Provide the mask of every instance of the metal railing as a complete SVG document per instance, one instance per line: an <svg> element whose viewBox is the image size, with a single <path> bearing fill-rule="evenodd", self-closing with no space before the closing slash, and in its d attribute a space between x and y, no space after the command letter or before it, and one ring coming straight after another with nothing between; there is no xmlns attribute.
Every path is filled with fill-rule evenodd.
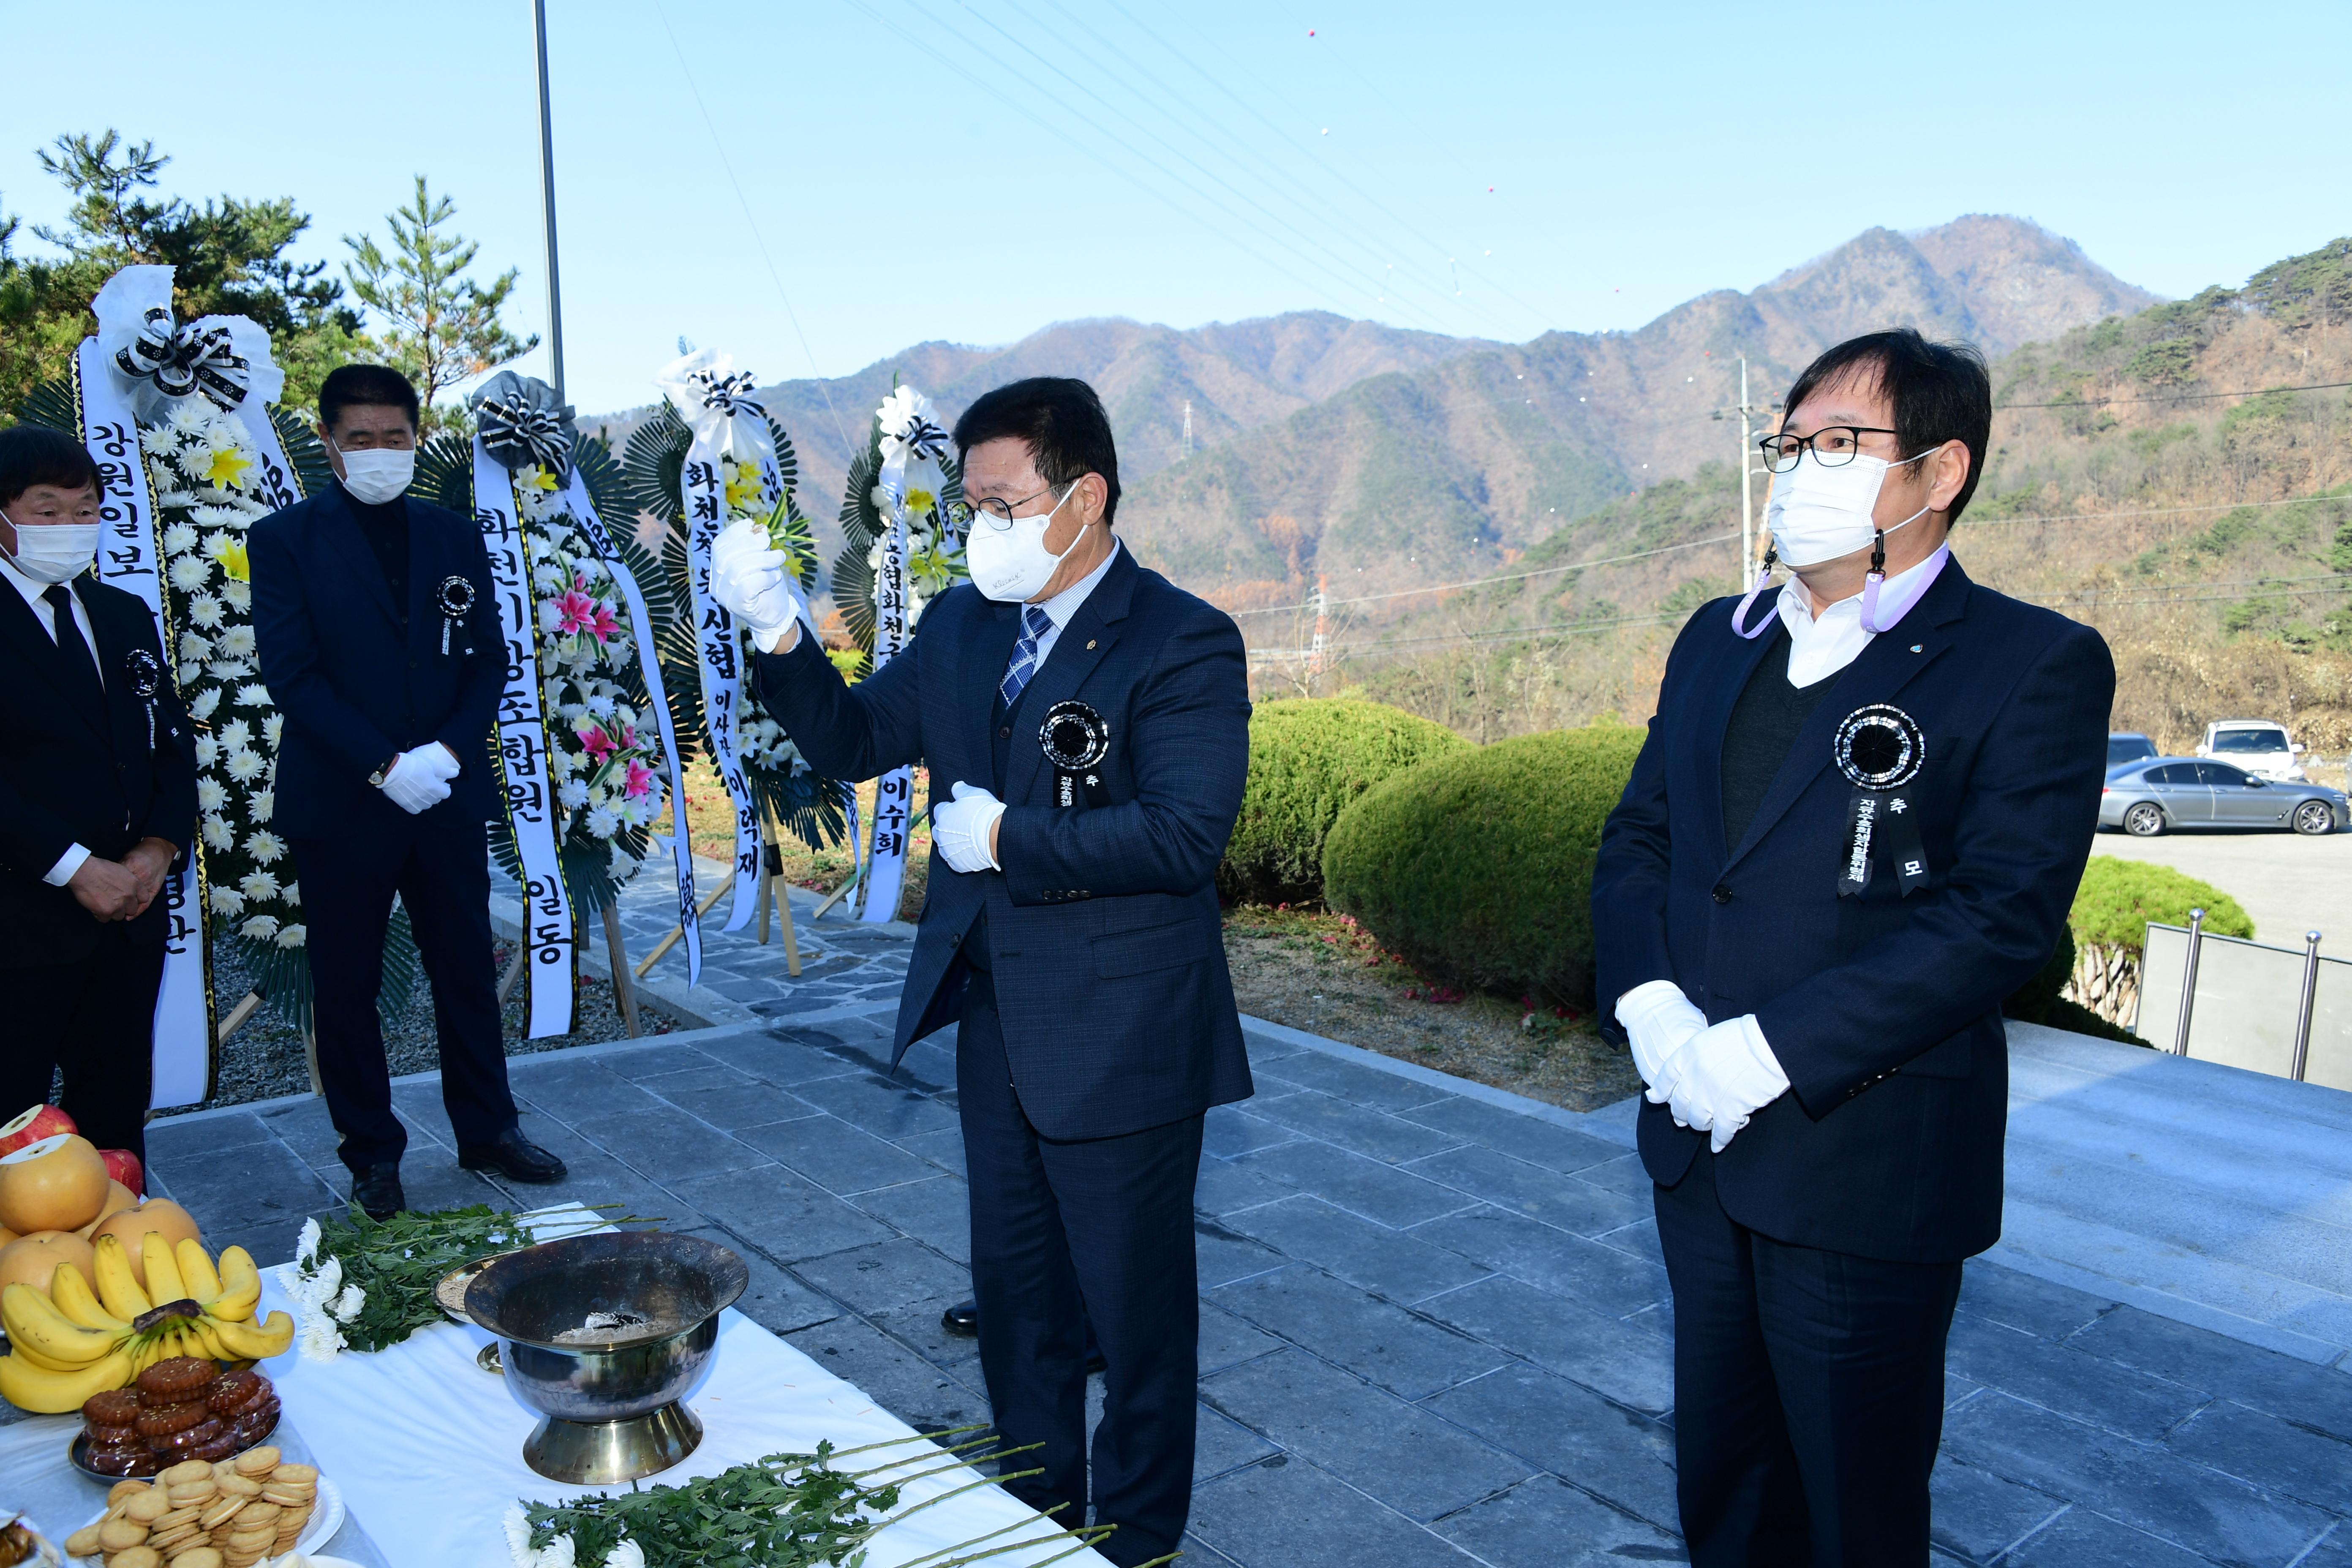
<svg viewBox="0 0 2352 1568"><path fill-rule="evenodd" d="M2139 1023L2136 1030L2146 1039L2150 997L2176 996L2168 1054L2218 1061L2268 1074L2352 1089L2352 963L2321 956L2322 932L2309 930L2300 951L2207 933L2203 909L2192 909L2187 928L2152 922L2147 925L2142 960ZM2291 1025L2286 1008L2290 995L2294 1003ZM2286 967L2295 960L2298 975Z"/></svg>

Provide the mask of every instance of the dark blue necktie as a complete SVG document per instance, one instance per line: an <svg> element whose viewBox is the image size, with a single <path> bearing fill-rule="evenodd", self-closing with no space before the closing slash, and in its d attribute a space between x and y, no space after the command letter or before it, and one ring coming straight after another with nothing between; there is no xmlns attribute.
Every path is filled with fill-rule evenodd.
<svg viewBox="0 0 2352 1568"><path fill-rule="evenodd" d="M104 696L95 659L74 617L71 590L63 584L47 586L42 596L53 610L55 640L75 698L93 718L103 716Z"/></svg>
<svg viewBox="0 0 2352 1568"><path fill-rule="evenodd" d="M1038 662L1039 639L1052 628L1053 622L1044 610L1034 605L1026 605L1023 612L1023 630L1000 686L1000 696L1004 708L1009 711L1034 674Z"/></svg>

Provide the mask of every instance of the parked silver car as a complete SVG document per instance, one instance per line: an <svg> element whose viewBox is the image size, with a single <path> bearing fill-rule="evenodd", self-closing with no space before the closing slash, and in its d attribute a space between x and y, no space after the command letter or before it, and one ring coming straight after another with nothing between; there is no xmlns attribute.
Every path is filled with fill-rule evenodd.
<svg viewBox="0 0 2352 1568"><path fill-rule="evenodd" d="M2161 757L2109 770L2102 795L2100 826L2145 837L2183 828L2278 828L2315 837L2352 827L2352 814L2344 793L2320 785L2267 779L2230 763L2197 758Z"/></svg>

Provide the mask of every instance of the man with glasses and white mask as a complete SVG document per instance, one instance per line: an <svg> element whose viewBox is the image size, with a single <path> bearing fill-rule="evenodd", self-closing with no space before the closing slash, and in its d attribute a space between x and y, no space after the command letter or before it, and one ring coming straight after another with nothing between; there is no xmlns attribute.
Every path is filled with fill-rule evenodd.
<svg viewBox="0 0 2352 1568"><path fill-rule="evenodd" d="M1773 477L1765 568L1745 597L1703 606L1676 638L1643 749L1604 832L1591 888L1599 996L1627 1037L1646 1089L1637 1129L1675 1303L1676 1480L1683 1529L1695 1566L1926 1564L1929 1549L1929 1479L1940 1438L1945 1343L1966 1259L2000 1236L2008 1070L2000 1003L2043 967L2062 934L2095 827L2115 673L2095 631L1971 583L1947 542L1982 472L1991 413L1989 377L1977 353L1903 330L1873 333L1830 349L1796 380L1782 429L1760 443ZM1759 603L1776 559L1792 572L1769 605Z"/></svg>
<svg viewBox="0 0 2352 1568"><path fill-rule="evenodd" d="M1103 1415L1091 1447L1093 1519L1118 1528L1097 1549L1113 1563L1137 1565L1178 1549L1189 1510L1196 1404L1198 1314L1192 1205L1206 1110L1252 1092L1212 879L1240 805L1247 766L1249 710L1244 644L1231 617L1139 565L1109 531L1120 491L1110 426L1094 390L1077 380L1034 377L983 394L955 425L965 500L956 515L972 579L930 603L908 647L866 681L848 687L799 625L806 611L757 526L734 524L715 542L710 591L753 635L758 698L819 773L858 781L919 761L930 770L934 841L930 882L898 1018L893 1066L914 1040L954 1022L982 1364L998 1432L1045 1474L1007 1484L1020 1499L1075 1525L1089 1501L1086 1359L1089 1322L1106 1367Z"/></svg>

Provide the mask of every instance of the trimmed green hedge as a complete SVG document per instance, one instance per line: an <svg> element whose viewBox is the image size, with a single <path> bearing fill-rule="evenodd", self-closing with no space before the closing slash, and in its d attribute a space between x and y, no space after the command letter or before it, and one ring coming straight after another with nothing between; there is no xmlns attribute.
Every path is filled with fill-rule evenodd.
<svg viewBox="0 0 2352 1568"><path fill-rule="evenodd" d="M2252 939L2254 924L2235 900L2210 884L2160 865L2107 856L2094 856L2088 862L2071 910L2070 926L2076 945L2120 948L2137 957L2144 945L2146 925L2151 922L2188 926L2192 907L2206 910L2202 930L2210 933Z"/></svg>
<svg viewBox="0 0 2352 1568"><path fill-rule="evenodd" d="M1645 732L1640 728L1609 724L1517 738L1423 763L1370 789L1339 816L1325 842L1322 868L1327 903L1354 917L1387 947L1434 979L1580 1006L1591 1005L1593 955L1589 892L1601 826L1622 794Z"/></svg>
<svg viewBox="0 0 2352 1568"><path fill-rule="evenodd" d="M1246 794L1217 876L1219 890L1229 901L1312 903L1323 896L1322 862L1326 836L1342 810L1380 782L1431 758L1471 749L1472 743L1437 724L1386 704L1348 699L1303 699L1263 704L1253 713Z"/></svg>

